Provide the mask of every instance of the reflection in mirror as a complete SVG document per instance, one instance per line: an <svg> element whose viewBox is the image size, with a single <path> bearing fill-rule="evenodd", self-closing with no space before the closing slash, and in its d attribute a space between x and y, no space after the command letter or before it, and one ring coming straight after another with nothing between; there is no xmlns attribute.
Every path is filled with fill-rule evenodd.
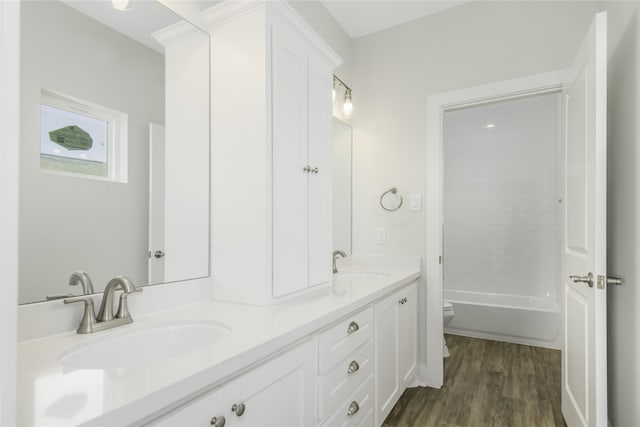
<svg viewBox="0 0 640 427"><path fill-rule="evenodd" d="M19 235L19 302L23 304L83 293L83 288L70 278L75 271L88 274L97 292L101 292L108 281L116 275L128 276L137 286L208 276L209 268L209 37L156 1L137 2L135 9L129 12L116 11L105 1L21 1L21 69Z"/></svg>
<svg viewBox="0 0 640 427"><path fill-rule="evenodd" d="M334 231L333 242L334 250L340 250L344 251L348 254L352 254L352 130L351 126L339 119L334 117L333 120L333 227Z"/></svg>

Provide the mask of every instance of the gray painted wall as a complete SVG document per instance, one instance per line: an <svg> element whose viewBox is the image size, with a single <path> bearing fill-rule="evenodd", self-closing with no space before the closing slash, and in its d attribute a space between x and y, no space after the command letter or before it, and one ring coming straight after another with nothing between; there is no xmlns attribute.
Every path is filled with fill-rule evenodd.
<svg viewBox="0 0 640 427"><path fill-rule="evenodd" d="M80 291L67 286L68 277L73 271L83 270L90 274L98 292L114 275L127 275L137 284L147 284L148 199L148 123L164 123L164 57L159 54L58 2L22 2L21 113L19 231L19 303L39 301L47 294ZM128 113L129 117L129 179L127 184L92 180L46 173L39 169L39 112L41 87Z"/></svg>
<svg viewBox="0 0 640 427"><path fill-rule="evenodd" d="M353 249L355 254L418 255L425 259L425 211L412 212L405 208L390 215L377 207L377 199L383 190L395 185L402 194L419 193L425 196L426 180L425 157L427 95L564 68L569 65L597 9L596 2L483 2L473 2L384 31L354 40L352 50L352 75L354 94L354 111L352 120L354 128L354 224ZM420 362L426 364L424 277L419 288L419 316ZM375 227L385 227L387 231L387 245L375 245Z"/></svg>

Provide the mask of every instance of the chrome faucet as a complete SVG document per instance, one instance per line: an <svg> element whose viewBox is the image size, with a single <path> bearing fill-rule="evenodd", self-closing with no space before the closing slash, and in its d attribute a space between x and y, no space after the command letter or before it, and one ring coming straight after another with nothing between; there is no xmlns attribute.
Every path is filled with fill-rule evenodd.
<svg viewBox="0 0 640 427"><path fill-rule="evenodd" d="M333 252L333 272L334 274L338 273L338 270L336 265L336 261L339 256L344 258L345 257L348 255L345 252L340 250L337 250Z"/></svg>
<svg viewBox="0 0 640 427"><path fill-rule="evenodd" d="M104 291L100 309L98 315L95 315L93 299L89 296L81 296L65 299L63 303L68 304L78 302L85 302L83 317L76 332L80 334L84 334L96 332L131 323L133 320L128 309L127 298L129 294L136 292L141 292L142 288L136 288L129 278L123 276L117 276L109 281ZM113 303L115 292L119 287L124 291L120 296L117 312L113 314Z"/></svg>

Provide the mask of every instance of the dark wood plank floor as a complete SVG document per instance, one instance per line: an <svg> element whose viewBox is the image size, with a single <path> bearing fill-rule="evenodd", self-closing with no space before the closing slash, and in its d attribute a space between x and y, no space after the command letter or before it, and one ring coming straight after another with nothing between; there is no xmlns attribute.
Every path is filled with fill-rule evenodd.
<svg viewBox="0 0 640 427"><path fill-rule="evenodd" d="M444 384L441 390L420 387L407 389L382 426L390 427L431 426L464 427L501 426L509 427L528 426L542 427L551 426L565 426L560 407L561 379L561 363L559 351L521 345L450 335L446 335L447 342L451 355L444 363Z"/></svg>

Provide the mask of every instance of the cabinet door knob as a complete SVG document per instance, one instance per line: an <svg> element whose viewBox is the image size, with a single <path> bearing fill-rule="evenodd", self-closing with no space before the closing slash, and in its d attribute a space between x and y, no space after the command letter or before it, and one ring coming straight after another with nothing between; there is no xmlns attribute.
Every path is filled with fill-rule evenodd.
<svg viewBox="0 0 640 427"><path fill-rule="evenodd" d="M154 252L154 257L157 259L163 258L165 255L162 251L158 250Z"/></svg>
<svg viewBox="0 0 640 427"><path fill-rule="evenodd" d="M316 174L318 174L319 170L318 167L313 167L315 168L311 169L311 173Z"/></svg>
<svg viewBox="0 0 640 427"><path fill-rule="evenodd" d="M308 173L311 172L311 167L308 165L304 167L303 170L303 171Z"/></svg>
<svg viewBox="0 0 640 427"><path fill-rule="evenodd" d="M238 404L234 404L232 407L232 411L239 417L243 415L245 411L245 405L244 403L240 403Z"/></svg>
<svg viewBox="0 0 640 427"><path fill-rule="evenodd" d="M226 422L225 417L221 416L222 417L213 417L210 422L211 425L215 427L224 427Z"/></svg>
<svg viewBox="0 0 640 427"><path fill-rule="evenodd" d="M348 370L348 374L351 374L359 370L359 365L354 359L349 365Z"/></svg>
<svg viewBox="0 0 640 427"><path fill-rule="evenodd" d="M357 402L353 400L349 406L347 414L348 416L352 416L356 414L359 410L359 406Z"/></svg>
<svg viewBox="0 0 640 427"><path fill-rule="evenodd" d="M349 334L351 334L359 330L359 325L354 321L353 321L349 324L347 332Z"/></svg>

